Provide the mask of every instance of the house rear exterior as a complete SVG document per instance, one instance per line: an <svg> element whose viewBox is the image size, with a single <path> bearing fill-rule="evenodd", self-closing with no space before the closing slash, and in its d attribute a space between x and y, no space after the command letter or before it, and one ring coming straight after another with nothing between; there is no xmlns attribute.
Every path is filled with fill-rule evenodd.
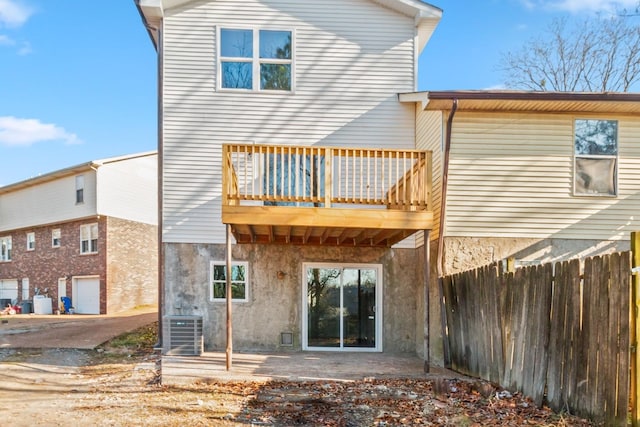
<svg viewBox="0 0 640 427"><path fill-rule="evenodd" d="M158 52L160 85L160 120L162 263L161 296L164 316L200 316L203 320L204 350L222 350L226 344L226 286L227 226L231 235L232 269L233 347L242 350L312 350L422 353L424 342L424 250L418 249L433 223L430 152L415 150L415 107L398 102L398 93L416 91L418 57L440 19L442 10L417 0L334 0L321 3L275 0L220 1L138 0L136 4Z"/></svg>
<svg viewBox="0 0 640 427"><path fill-rule="evenodd" d="M69 297L77 314L103 314L119 312L139 305L157 305L157 153L151 152L89 162L49 173L0 188L0 299L32 302L22 306L37 309L37 295L51 298L50 311L58 309L63 296Z"/></svg>

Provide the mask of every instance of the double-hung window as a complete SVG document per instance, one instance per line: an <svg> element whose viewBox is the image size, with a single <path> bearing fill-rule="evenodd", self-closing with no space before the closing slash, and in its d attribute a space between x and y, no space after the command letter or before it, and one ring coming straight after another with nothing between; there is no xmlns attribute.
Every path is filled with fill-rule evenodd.
<svg viewBox="0 0 640 427"><path fill-rule="evenodd" d="M0 262L9 261L11 261L12 247L12 240L11 236L6 236L8 237L0 237Z"/></svg>
<svg viewBox="0 0 640 427"><path fill-rule="evenodd" d="M240 302L244 302L248 301L248 262L233 262L231 266L231 287L232 301ZM226 263L221 261L212 261L210 275L210 301L226 301Z"/></svg>
<svg viewBox="0 0 640 427"><path fill-rule="evenodd" d="M35 250L35 234L34 232L30 232L26 234L27 245L26 247L27 251L31 251Z"/></svg>
<svg viewBox="0 0 640 427"><path fill-rule="evenodd" d="M293 32L288 30L244 29L230 28L220 28L218 35L218 50L219 88L260 91L293 91Z"/></svg>
<svg viewBox="0 0 640 427"><path fill-rule="evenodd" d="M86 224L80 226L80 254L98 253L98 226L97 222L92 224Z"/></svg>
<svg viewBox="0 0 640 427"><path fill-rule="evenodd" d="M582 196L617 196L618 143L618 122L613 120L578 119L575 121L574 166L574 194Z"/></svg>
<svg viewBox="0 0 640 427"><path fill-rule="evenodd" d="M61 230L59 229L53 229L52 232L52 247L55 248L59 248L60 246L61 234Z"/></svg>

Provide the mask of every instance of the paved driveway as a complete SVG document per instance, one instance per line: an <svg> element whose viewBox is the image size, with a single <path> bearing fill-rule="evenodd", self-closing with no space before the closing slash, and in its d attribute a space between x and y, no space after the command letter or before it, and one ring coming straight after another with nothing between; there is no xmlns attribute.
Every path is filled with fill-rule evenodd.
<svg viewBox="0 0 640 427"><path fill-rule="evenodd" d="M16 315L0 317L0 349L7 348L59 348L92 349L117 336L154 322L158 320L157 308L148 307L111 315Z"/></svg>

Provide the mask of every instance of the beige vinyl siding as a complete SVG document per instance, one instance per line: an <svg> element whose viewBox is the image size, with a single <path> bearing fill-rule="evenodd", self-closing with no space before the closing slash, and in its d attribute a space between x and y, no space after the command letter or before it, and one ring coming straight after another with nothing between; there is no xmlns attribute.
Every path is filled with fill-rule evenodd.
<svg viewBox="0 0 640 427"><path fill-rule="evenodd" d="M157 225L158 208L157 201L157 155L153 154L104 164L98 170L98 214L149 224Z"/></svg>
<svg viewBox="0 0 640 427"><path fill-rule="evenodd" d="M414 59L415 25L413 19L366 0L328 0L321 3L277 0L243 2L230 1L194 2L182 9L165 11L163 108L164 162L163 221L165 242L224 243L226 234L220 220L221 202L221 144L225 142L253 142L257 144L279 144L414 148L414 105L400 105L396 94L415 90ZM294 66L295 91L291 93L216 91L216 27L225 28L269 28L295 31Z"/></svg>
<svg viewBox="0 0 640 427"><path fill-rule="evenodd" d="M434 224L430 234L431 241L438 238L440 215L440 208L442 197L442 166L444 141L443 141L445 118L441 111L423 111L419 103L416 106L416 149L432 151L433 188L432 191L432 206L434 218ZM417 246L421 246L423 241L423 236L421 235L416 239Z"/></svg>
<svg viewBox="0 0 640 427"><path fill-rule="evenodd" d="M95 171L87 169L87 171L21 189L8 193L0 195L0 231L17 229L59 222L96 215ZM84 176L84 203L76 205L76 189L75 177L80 174Z"/></svg>
<svg viewBox="0 0 640 427"><path fill-rule="evenodd" d="M640 122L638 118L603 116L525 114L504 114L499 116L479 113L458 113L455 117L453 129L447 207L446 236L601 239L608 240L628 239L629 232L640 228L640 190L638 169L640 165ZM573 123L576 118L618 119L619 123L619 195L613 198L573 196Z"/></svg>

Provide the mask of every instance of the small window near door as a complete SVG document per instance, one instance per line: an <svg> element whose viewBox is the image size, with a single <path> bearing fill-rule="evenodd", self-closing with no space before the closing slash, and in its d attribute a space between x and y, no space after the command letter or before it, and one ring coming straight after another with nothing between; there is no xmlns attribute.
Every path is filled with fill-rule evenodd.
<svg viewBox="0 0 640 427"><path fill-rule="evenodd" d="M12 253L12 240L11 236L6 236L8 237L0 237L0 262L5 261L11 261Z"/></svg>
<svg viewBox="0 0 640 427"><path fill-rule="evenodd" d="M232 265L231 285L232 301L237 302L248 302L248 263L244 262L233 262ZM210 301L226 301L226 263L221 261L212 261L210 275Z"/></svg>
<svg viewBox="0 0 640 427"><path fill-rule="evenodd" d="M53 229L52 232L52 247L55 248L59 248L60 246L61 234L61 230L59 229Z"/></svg>
<svg viewBox="0 0 640 427"><path fill-rule="evenodd" d="M34 232L30 232L26 234L27 247L26 245L26 247L27 251L31 251L35 250L35 234Z"/></svg>

